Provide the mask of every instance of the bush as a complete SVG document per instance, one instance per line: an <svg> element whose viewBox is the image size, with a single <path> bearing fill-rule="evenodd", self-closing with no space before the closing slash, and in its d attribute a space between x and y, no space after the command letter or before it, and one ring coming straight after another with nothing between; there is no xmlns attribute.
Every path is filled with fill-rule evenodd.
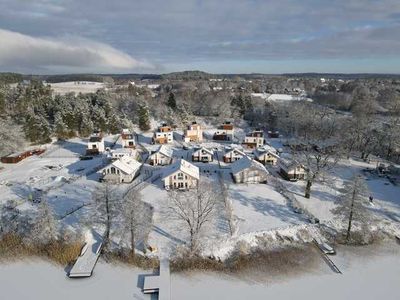
<svg viewBox="0 0 400 300"><path fill-rule="evenodd" d="M54 240L44 245L30 244L25 243L21 237L13 233L9 233L2 236L0 240L0 260L21 259L32 256L36 256L50 260L61 265L66 265L72 263L77 258L80 253L82 245L82 242L79 240L71 242L66 242Z"/></svg>
<svg viewBox="0 0 400 300"><path fill-rule="evenodd" d="M213 271L229 273L238 273L250 270L263 272L274 275L304 271L315 265L319 262L319 257L315 251L315 249L310 243L303 246L289 247L271 250L267 250L259 248L247 251L241 247L232 253L224 262L216 260L212 258L206 258L195 255L191 255L182 253L170 262L171 271L177 272L199 270L206 271Z"/></svg>
<svg viewBox="0 0 400 300"><path fill-rule="evenodd" d="M126 251L120 250L118 251L108 252L104 253L103 258L104 258L112 262L117 262L135 266L142 269L155 269L159 267L159 263L158 259L147 257L142 255L136 254L133 255L130 251Z"/></svg>

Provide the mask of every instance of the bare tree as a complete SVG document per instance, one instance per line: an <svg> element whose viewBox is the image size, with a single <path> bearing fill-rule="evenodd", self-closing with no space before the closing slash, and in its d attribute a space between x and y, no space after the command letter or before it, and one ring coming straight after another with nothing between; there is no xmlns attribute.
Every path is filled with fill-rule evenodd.
<svg viewBox="0 0 400 300"><path fill-rule="evenodd" d="M47 202L45 200L40 203L34 225L30 234L30 240L35 244L39 244L41 245L46 244L57 238L58 234L56 221L54 218L53 213Z"/></svg>
<svg viewBox="0 0 400 300"><path fill-rule="evenodd" d="M104 226L105 230L104 237L104 245L107 246L109 245L110 237L110 231L114 217L118 214L117 205L117 200L115 196L114 191L108 183L104 183L93 193L92 197L94 205L94 213L92 217L92 222L96 223L100 225Z"/></svg>
<svg viewBox="0 0 400 300"><path fill-rule="evenodd" d="M306 104L302 110L301 121L298 121L296 131L301 140L302 144L301 149L293 149L295 157L304 164L306 172L306 178L305 197L310 199L312 185L325 173L335 167L341 156L341 148L337 134L338 130L337 117L334 111L328 108L311 106L310 104Z"/></svg>
<svg viewBox="0 0 400 300"><path fill-rule="evenodd" d="M193 190L183 192L174 190L169 193L170 203L170 207L177 218L185 222L187 226L186 227L190 236L190 249L192 252L196 250L199 235L203 227L206 223L211 221L213 212L216 204L217 192L214 185L209 182L200 182L197 188Z"/></svg>
<svg viewBox="0 0 400 300"><path fill-rule="evenodd" d="M129 232L130 238L131 254L134 255L135 253L136 237L139 231L143 231L150 226L148 226L150 222L151 216L150 208L142 201L142 196L140 192L135 189L130 189L126 194L123 200L124 202L122 205L123 210L122 214L122 219L124 228Z"/></svg>
<svg viewBox="0 0 400 300"><path fill-rule="evenodd" d="M349 242L350 240L353 220L357 220L362 222L366 220L368 215L368 210L365 204L367 203L368 196L367 193L368 190L364 182L362 177L358 175L353 177L344 187L344 192L342 196L337 203L338 205L334 212L342 217L347 222L346 241Z"/></svg>

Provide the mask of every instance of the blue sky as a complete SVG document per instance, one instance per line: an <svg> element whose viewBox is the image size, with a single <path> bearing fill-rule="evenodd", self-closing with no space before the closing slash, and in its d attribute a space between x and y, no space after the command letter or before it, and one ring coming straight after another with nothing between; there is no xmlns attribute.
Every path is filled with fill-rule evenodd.
<svg viewBox="0 0 400 300"><path fill-rule="evenodd" d="M117 0L113 1L95 0L0 0L0 71L14 71L28 73L109 72L129 73L134 72L159 73L195 69L217 73L232 73L335 72L400 73L400 1L396 0L301 0L282 0L278 1L262 0Z"/></svg>

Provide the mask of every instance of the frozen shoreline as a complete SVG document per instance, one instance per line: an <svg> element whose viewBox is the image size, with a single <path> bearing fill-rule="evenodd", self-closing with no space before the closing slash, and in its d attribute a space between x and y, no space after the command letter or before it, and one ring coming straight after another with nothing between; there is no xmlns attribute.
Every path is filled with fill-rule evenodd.
<svg viewBox="0 0 400 300"><path fill-rule="evenodd" d="M378 299L384 296L386 300L397 299L400 289L398 285L400 276L400 245L391 243L381 246L351 247L340 247L338 255L333 258L343 271L343 275L334 274L321 263L321 268L307 274L272 279L247 277L241 279L235 275L222 275L215 273L192 273L172 274L171 281L171 287L172 299L178 300L189 299L195 300L206 299L294 299L351 299ZM30 299L57 299L61 300L72 299L157 299L141 293L141 286L143 275L152 274L151 270L142 270L121 265L115 265L99 262L92 278L71 280L67 278L63 269L42 260L23 260L14 263L0 264L0 289L2 298L15 300Z"/></svg>

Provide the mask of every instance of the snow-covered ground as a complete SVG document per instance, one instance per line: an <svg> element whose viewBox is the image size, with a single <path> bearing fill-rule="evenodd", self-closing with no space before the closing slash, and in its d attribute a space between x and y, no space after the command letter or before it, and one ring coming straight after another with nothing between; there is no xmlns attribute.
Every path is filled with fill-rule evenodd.
<svg viewBox="0 0 400 300"><path fill-rule="evenodd" d="M294 213L287 205L286 200L281 194L277 192L268 184L235 184L231 183L228 188L231 201L232 199L234 214L238 220L238 232L239 234L269 230L304 223L305 219L299 214Z"/></svg>
<svg viewBox="0 0 400 300"><path fill-rule="evenodd" d="M49 83L49 84L56 95L57 94L63 95L71 92L78 93L93 93L100 89L104 88L105 84L100 82L80 81L73 81L69 82Z"/></svg>

